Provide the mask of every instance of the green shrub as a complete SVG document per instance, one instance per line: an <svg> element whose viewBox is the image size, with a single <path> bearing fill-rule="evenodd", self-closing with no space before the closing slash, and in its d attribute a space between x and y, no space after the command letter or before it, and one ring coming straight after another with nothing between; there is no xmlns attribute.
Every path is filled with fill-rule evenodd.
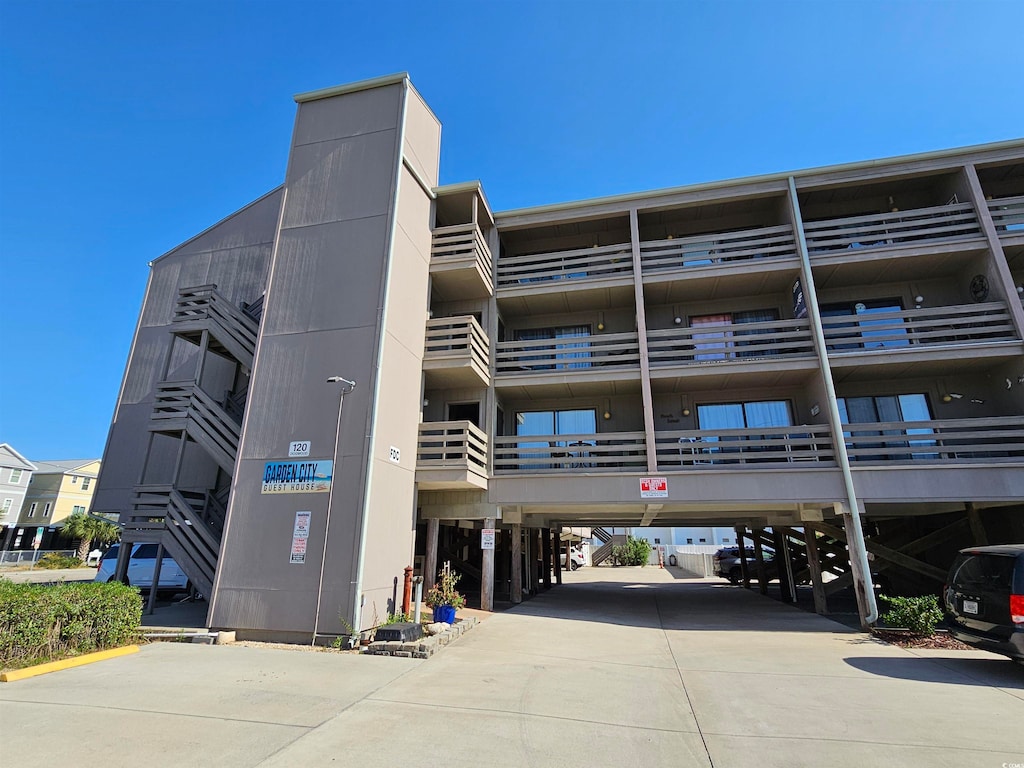
<svg viewBox="0 0 1024 768"><path fill-rule="evenodd" d="M883 623L892 628L904 628L921 635L933 635L938 624L944 617L935 595L928 595L917 597L892 597L881 595L880 599L891 607L882 616Z"/></svg>
<svg viewBox="0 0 1024 768"><path fill-rule="evenodd" d="M32 584L17 584L0 579L0 667L8 668L21 667L127 644L138 639L142 607L138 590L119 583L69 583L47 586Z"/></svg>
<svg viewBox="0 0 1024 768"><path fill-rule="evenodd" d="M65 556L55 552L50 552L39 559L35 567L43 569L65 569L82 567L83 563L78 557L72 556Z"/></svg>
<svg viewBox="0 0 1024 768"><path fill-rule="evenodd" d="M617 565L630 566L645 566L648 562L652 547L648 541L644 539L629 538L625 544L613 546L612 555L614 561Z"/></svg>

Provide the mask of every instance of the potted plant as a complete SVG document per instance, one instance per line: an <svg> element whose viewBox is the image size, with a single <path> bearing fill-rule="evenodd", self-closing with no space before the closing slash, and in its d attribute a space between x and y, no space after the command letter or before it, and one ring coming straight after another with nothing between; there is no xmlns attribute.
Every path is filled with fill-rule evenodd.
<svg viewBox="0 0 1024 768"><path fill-rule="evenodd" d="M433 621L438 622L454 623L455 617L455 611L465 605L465 599L455 588L461 576L451 571L450 563L446 562L438 575L438 580L428 591L426 598L427 604L433 608Z"/></svg>

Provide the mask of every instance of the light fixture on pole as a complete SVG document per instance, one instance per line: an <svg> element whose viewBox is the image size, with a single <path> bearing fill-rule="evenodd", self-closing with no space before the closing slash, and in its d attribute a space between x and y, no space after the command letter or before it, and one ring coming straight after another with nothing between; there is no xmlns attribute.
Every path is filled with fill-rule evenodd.
<svg viewBox="0 0 1024 768"><path fill-rule="evenodd" d="M340 440L340 431L342 414L345 395L350 393L356 388L356 382L340 376L332 376L327 379L327 383L339 383L343 385L340 395L332 462L332 475L327 506L323 552L321 563L315 612L312 645L315 645L318 632L320 607L323 585L324 572L327 556L327 544L334 491L336 483L338 444ZM357 633L359 628L354 628Z"/></svg>

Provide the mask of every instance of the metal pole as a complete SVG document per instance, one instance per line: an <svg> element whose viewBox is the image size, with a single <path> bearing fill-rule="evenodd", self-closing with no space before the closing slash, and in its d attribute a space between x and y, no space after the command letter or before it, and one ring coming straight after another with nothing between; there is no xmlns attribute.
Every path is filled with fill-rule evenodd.
<svg viewBox="0 0 1024 768"><path fill-rule="evenodd" d="M349 389L342 389L340 397L333 453L331 486L329 490L325 526L325 532L323 553L321 563L316 604L314 625L311 645L315 645L318 632L320 608L322 594L324 573L328 552L327 547L329 532L330 518L334 492L337 479L337 457L343 406L345 394L351 393L355 389L356 383L338 376L333 376L326 380L330 383L344 383ZM353 625L353 632L358 633L360 628Z"/></svg>
<svg viewBox="0 0 1024 768"><path fill-rule="evenodd" d="M422 589L423 585L423 576L413 577L414 593L414 621L416 625L420 624L421 618Z"/></svg>
<svg viewBox="0 0 1024 768"><path fill-rule="evenodd" d="M868 626L878 620L878 611L869 577L870 570L860 516L860 507L856 493L845 442L842 422L838 409L837 398L828 357L802 220L800 216L795 180L792 176L788 178L789 198L801 264L802 282L811 330L814 338L826 391L828 421L833 434L835 452L842 474L849 507L848 514L844 514L851 568L862 624Z"/></svg>

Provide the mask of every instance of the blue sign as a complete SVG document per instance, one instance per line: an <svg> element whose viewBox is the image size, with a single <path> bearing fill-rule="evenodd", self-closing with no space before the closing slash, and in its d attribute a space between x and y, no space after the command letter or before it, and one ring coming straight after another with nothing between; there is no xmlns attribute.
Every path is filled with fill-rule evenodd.
<svg viewBox="0 0 1024 768"><path fill-rule="evenodd" d="M305 460L303 461L276 461L266 462L262 482L261 494L308 493L329 492L331 488L333 469L333 461L323 460Z"/></svg>

